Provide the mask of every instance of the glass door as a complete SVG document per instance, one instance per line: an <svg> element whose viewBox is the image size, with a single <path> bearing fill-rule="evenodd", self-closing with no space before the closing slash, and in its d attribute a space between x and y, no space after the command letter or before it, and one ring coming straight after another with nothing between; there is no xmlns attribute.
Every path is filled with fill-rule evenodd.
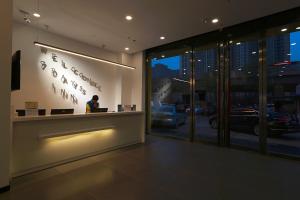
<svg viewBox="0 0 300 200"><path fill-rule="evenodd" d="M259 132L260 128L259 123L259 61L259 42L255 40L244 41L237 40L229 42L229 71L229 90L230 94L229 101L229 120L228 118L230 133L230 144L257 150L259 149Z"/></svg>
<svg viewBox="0 0 300 200"><path fill-rule="evenodd" d="M150 61L151 79L151 99L150 103L151 107L150 111L151 113L151 133L159 135L187 139L190 137L191 125L191 94L191 67L192 51L188 48L184 48L157 54L151 57Z"/></svg>
<svg viewBox="0 0 300 200"><path fill-rule="evenodd" d="M219 57L218 48L216 44L211 46L204 47L194 48L194 62L195 94L195 132L194 136L195 140L205 141L217 143L218 141L219 118L218 107L218 102L219 98L218 95L219 61Z"/></svg>

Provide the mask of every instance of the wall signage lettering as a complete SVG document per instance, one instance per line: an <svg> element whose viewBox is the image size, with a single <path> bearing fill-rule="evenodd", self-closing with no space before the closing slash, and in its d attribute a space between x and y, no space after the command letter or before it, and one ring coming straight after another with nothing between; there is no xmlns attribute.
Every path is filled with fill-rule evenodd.
<svg viewBox="0 0 300 200"><path fill-rule="evenodd" d="M99 91L101 92L101 86L95 81L92 78L88 77L81 72L75 67L70 67L70 70L83 81L89 83L89 85L95 88ZM70 99L71 100L73 104L78 104L78 100L74 93L73 95L64 88L60 88L60 94L62 98L66 100ZM77 88L82 95L87 95L87 91L83 86L78 84L79 83L71 79L71 84L75 91ZM64 84L68 85L69 82L66 76L63 74L61 77L60 81ZM50 68L52 76L55 78L57 78L59 74L58 73L55 68ZM41 62L40 60L41 68L45 72L48 66L46 62L42 60ZM58 57L55 53L51 53L51 58L54 62L58 62ZM61 60L61 65L65 70L69 69L66 64L64 60ZM52 84L52 89L55 94L57 94L57 90L58 90L55 84L53 82ZM41 47L41 51L43 54L47 54L47 49Z"/></svg>

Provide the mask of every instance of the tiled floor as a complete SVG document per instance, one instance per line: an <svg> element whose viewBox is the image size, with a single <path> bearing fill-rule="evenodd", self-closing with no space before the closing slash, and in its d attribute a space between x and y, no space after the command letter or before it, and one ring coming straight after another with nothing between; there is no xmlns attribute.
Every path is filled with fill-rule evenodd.
<svg viewBox="0 0 300 200"><path fill-rule="evenodd" d="M181 141L159 138L151 136L146 145L140 145L108 153L82 160L14 179L12 183L11 191L0 195L0 199L41 200L47 199L94 200L136 200L165 200L169 199L176 200L200 199L207 200L219 200L223 199L234 200L289 200L300 199L300 162L264 156L254 153L200 144L194 144Z"/></svg>

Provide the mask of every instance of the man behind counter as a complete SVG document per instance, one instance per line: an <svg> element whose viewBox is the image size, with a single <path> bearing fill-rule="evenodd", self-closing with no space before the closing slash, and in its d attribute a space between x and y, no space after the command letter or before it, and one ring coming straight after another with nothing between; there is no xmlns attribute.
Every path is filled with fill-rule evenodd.
<svg viewBox="0 0 300 200"><path fill-rule="evenodd" d="M90 113L95 111L95 109L99 108L99 102L98 104L99 97L96 95L94 95L91 100L87 102L86 107L86 113Z"/></svg>

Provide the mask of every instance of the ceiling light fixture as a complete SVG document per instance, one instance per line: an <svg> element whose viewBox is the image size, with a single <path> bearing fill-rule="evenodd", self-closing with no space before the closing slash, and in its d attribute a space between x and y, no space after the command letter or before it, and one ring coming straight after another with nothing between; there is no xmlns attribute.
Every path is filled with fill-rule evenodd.
<svg viewBox="0 0 300 200"><path fill-rule="evenodd" d="M132 16L128 15L125 17L127 21L130 21L134 18Z"/></svg>
<svg viewBox="0 0 300 200"><path fill-rule="evenodd" d="M166 37L162 36L161 35L160 40L164 40L165 38Z"/></svg>
<svg viewBox="0 0 300 200"><path fill-rule="evenodd" d="M33 13L33 16L37 18L40 18L42 16L38 13Z"/></svg>
<svg viewBox="0 0 300 200"><path fill-rule="evenodd" d="M99 58L87 55L64 49L57 47L42 43L38 42L34 42L34 45L45 48L61 52L68 54L77 56L92 60L101 62L113 65L130 69L137 69L134 67L118 63L104 59Z"/></svg>
<svg viewBox="0 0 300 200"><path fill-rule="evenodd" d="M129 47L125 47L125 50L128 51L131 49Z"/></svg>
<svg viewBox="0 0 300 200"><path fill-rule="evenodd" d="M288 30L287 28L283 28L282 30L281 28L281 32L284 32Z"/></svg>
<svg viewBox="0 0 300 200"><path fill-rule="evenodd" d="M214 18L213 20L212 18L212 23L214 23L214 24L219 22L219 19L218 18Z"/></svg>

